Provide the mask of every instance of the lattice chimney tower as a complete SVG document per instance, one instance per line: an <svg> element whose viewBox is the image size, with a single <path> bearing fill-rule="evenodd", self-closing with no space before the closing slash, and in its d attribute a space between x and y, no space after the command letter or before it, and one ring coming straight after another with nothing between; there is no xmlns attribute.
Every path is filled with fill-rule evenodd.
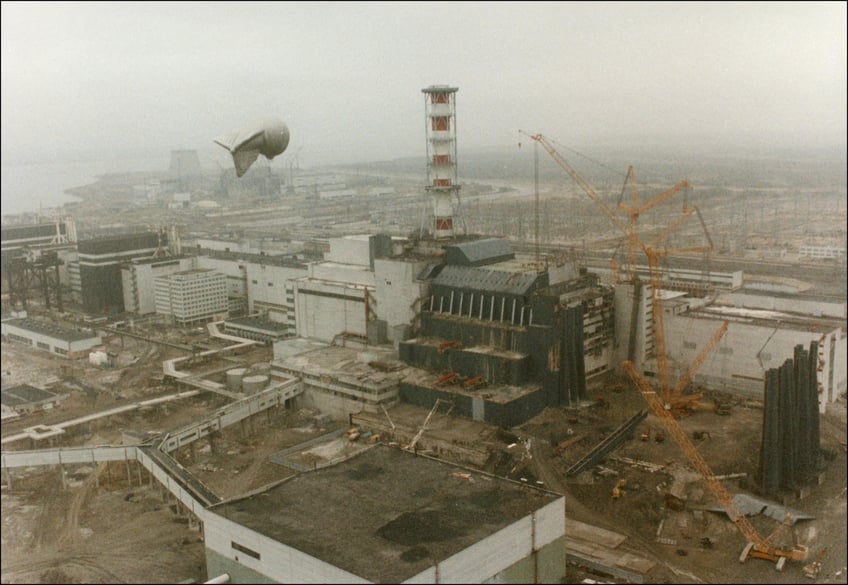
<svg viewBox="0 0 848 585"><path fill-rule="evenodd" d="M455 95L459 88L442 85L434 85L421 90L425 95L425 113L427 156L427 190L432 194L434 210L433 225L433 234L435 239L445 239L454 237L453 214L453 197L457 196L460 187L457 182L457 155Z"/></svg>

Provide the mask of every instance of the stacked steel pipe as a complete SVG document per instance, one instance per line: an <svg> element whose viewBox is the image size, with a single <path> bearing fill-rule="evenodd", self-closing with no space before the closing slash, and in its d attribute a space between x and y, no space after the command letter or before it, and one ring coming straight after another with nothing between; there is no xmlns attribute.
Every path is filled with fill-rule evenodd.
<svg viewBox="0 0 848 585"><path fill-rule="evenodd" d="M764 494L775 494L783 489L794 490L810 484L816 479L820 449L817 366L818 354L818 344L812 341L809 352L801 344L795 347L793 359L787 359L781 367L767 370L765 379L763 432L759 471L760 486Z"/></svg>

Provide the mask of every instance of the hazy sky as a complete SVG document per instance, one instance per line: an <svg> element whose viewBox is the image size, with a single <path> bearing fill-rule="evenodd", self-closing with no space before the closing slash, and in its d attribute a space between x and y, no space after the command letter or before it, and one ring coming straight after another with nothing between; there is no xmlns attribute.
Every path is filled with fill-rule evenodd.
<svg viewBox="0 0 848 585"><path fill-rule="evenodd" d="M566 145L576 145L595 138L658 141L699 138L722 142L840 145L846 142L846 2L665 3L439 2L130 3L2 2L2 6L2 159L41 154L64 157L82 153L106 156L165 153L184 148L229 155L211 142L216 136L272 114L284 118L292 132L288 155L298 150L301 165L356 162L424 155L424 99L421 89L432 84L457 85L458 149L517 144L519 128L549 135Z"/></svg>

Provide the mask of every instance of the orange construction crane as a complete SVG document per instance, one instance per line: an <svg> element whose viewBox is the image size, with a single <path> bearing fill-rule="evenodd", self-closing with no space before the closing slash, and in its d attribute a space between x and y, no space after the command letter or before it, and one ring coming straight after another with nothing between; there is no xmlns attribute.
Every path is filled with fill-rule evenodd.
<svg viewBox="0 0 848 585"><path fill-rule="evenodd" d="M541 144L550 155L572 178L626 236L628 244L626 273L627 281L639 286L636 273L636 249L641 246L648 260L651 291L651 299L655 345L660 391L665 404L670 408L677 406L685 410L693 407L699 397L682 398L682 393L697 368L701 365L727 328L726 322L709 342L707 348L685 374L673 392L669 387L668 363L664 330L661 294L661 274L659 262L660 257L676 253L710 252L714 247L705 223L697 207L684 205L680 216L663 230L649 245L640 244L638 230L639 216L667 200L680 191L692 187L687 181L682 181L670 189L641 204L639 198L633 166L629 166L621 199L629 186L632 201L628 205L620 201L616 209L605 203L590 184L556 150L550 140L541 134L531 134L518 130L524 135ZM658 247L694 213L696 212L707 241L706 245L674 249ZM613 254L611 261L612 270L618 282L619 267ZM628 225L623 224L620 213L629 216Z"/></svg>
<svg viewBox="0 0 848 585"><path fill-rule="evenodd" d="M636 257L639 247L639 216L667 200L680 191L692 187L686 180L680 182L668 190L656 196L644 203L640 203L636 183L634 167L630 166L626 175L624 188L622 192L622 198L629 184L631 193L631 201L629 205L620 201L617 207L629 217L626 277L627 282L633 282L636 272ZM688 209L684 206L684 212Z"/></svg>
<svg viewBox="0 0 848 585"><path fill-rule="evenodd" d="M519 133L525 135L543 146L548 153L572 178L581 188L602 210L612 222L625 236L629 235L627 227L618 216L616 209L608 205L597 193L590 183L577 172L556 150L550 140L541 134L529 134L519 129ZM611 262L615 265L614 257Z"/></svg>
<svg viewBox="0 0 848 585"><path fill-rule="evenodd" d="M611 207L600 197L589 182L579 174L555 148L550 140L541 134L530 134L520 130L520 133L541 144L550 155L572 178L622 232L627 237L627 248L625 272L627 281L632 282L636 275L636 256L639 246L639 235L638 230L639 216L667 200L679 191L692 187L686 180L680 182L670 189L656 196L644 203L640 203L636 186L634 168L630 166L626 175L622 198L629 185L631 192L631 201L629 205L620 201L616 208ZM617 281L620 268L613 257L610 262ZM626 226L618 213L625 214L629 218Z"/></svg>
<svg viewBox="0 0 848 585"><path fill-rule="evenodd" d="M688 369L680 379L675 387L670 393L666 405L676 411L681 409L686 410L693 407L695 401L699 400L704 395L701 393L691 395L685 399L682 398L682 394L687 385L690 383L695 373L715 347L728 329L729 325L729 321L724 321L720 327L716 330L701 352L695 359Z"/></svg>
<svg viewBox="0 0 848 585"><path fill-rule="evenodd" d="M648 260L651 294L651 303L659 388L660 395L667 409L679 410L692 408L699 397L682 398L682 393L697 370L727 330L729 323L725 321L719 328L673 390L670 390L668 361L662 302L660 258L671 254L691 252L710 252L713 248L713 244L702 218L696 207L686 207L679 218L666 227L651 243L642 245L643 250ZM657 247L688 219L694 213L698 213L708 244L674 249Z"/></svg>
<svg viewBox="0 0 848 585"><path fill-rule="evenodd" d="M771 544L768 538L763 538L743 513L738 510L730 494L716 477L697 449L659 398L655 389L636 369L631 361L623 361L622 368L627 372L649 406L652 412L662 423L668 433L678 445L692 465L704 478L708 486L735 525L748 541L740 557L740 562L744 562L749 556L768 560L776 563L777 570L782 570L787 559L802 561L807 559L809 548L802 545L796 545L791 549L787 550Z"/></svg>

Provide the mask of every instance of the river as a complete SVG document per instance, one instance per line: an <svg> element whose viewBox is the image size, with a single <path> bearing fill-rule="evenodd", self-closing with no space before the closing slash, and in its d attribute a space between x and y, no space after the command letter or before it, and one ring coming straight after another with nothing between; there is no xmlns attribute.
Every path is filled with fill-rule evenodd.
<svg viewBox="0 0 848 585"><path fill-rule="evenodd" d="M57 207L77 199L64 191L96 182L98 176L110 173L138 171L163 171L169 169L169 153L161 157L126 159L114 159L86 160L70 162L57 160L52 160L45 162L11 163L3 162L0 167L2 179L0 203L3 216L30 213Z"/></svg>

